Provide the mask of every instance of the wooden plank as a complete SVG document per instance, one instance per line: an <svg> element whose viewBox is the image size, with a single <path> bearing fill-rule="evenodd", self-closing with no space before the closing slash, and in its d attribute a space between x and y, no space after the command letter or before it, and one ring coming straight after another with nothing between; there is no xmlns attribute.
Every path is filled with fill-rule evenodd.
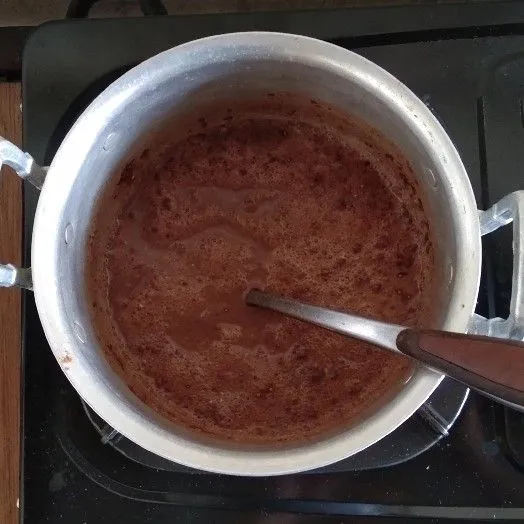
<svg viewBox="0 0 524 524"><path fill-rule="evenodd" d="M19 471L20 392L21 334L21 292L16 289L0 289L0 522L4 524L13 524L18 523ZM0 179L0 263L9 262L19 266L22 256L21 240L22 236L22 200L21 181L9 170L4 167ZM21 145L22 131L20 107L21 99L21 91L20 84L0 84L0 136Z"/></svg>

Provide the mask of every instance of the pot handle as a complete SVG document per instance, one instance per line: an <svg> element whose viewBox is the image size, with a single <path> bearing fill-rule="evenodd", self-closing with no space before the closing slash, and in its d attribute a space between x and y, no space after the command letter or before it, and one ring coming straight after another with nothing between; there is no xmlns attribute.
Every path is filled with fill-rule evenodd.
<svg viewBox="0 0 524 524"><path fill-rule="evenodd" d="M4 164L12 168L17 174L21 178L28 181L40 190L42 187L47 173L47 169L38 165L31 156L0 136L0 171ZM10 264L0 265L0 287L20 287L28 289L32 289L31 268L18 268Z"/></svg>
<svg viewBox="0 0 524 524"><path fill-rule="evenodd" d="M487 319L477 314L473 315L468 332L476 334L524 341L524 189L507 195L486 211L479 211L481 235L485 235L494 231L503 226L513 222L513 264L512 293L509 314L507 319L497 318Z"/></svg>
<svg viewBox="0 0 524 524"><path fill-rule="evenodd" d="M47 173L47 168L39 166L29 154L21 150L13 144L0 136L0 170L3 164L12 168L17 174L21 178L28 181L38 189L41 190Z"/></svg>

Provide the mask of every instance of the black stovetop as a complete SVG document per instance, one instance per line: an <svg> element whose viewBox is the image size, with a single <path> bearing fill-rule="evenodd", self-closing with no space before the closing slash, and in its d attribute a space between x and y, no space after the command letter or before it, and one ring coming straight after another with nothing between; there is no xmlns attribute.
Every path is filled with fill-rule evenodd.
<svg viewBox="0 0 524 524"><path fill-rule="evenodd" d="M472 393L447 437L445 429L460 410L466 389L449 381L432 398L425 408L385 440L351 459L319 472L271 478L241 478L195 472L143 453L89 413L58 367L43 335L32 295L26 294L24 317L23 452L21 513L24 524L51 523L278 522L354 522L358 520L401 521L452 519L457 521L499 519L524 520L524 417ZM23 76L24 146L41 164L49 163L66 132L85 106L110 82L134 64L158 52L188 40L216 33L253 29L280 30L315 36L354 50L386 68L414 90L442 122L458 148L471 179L479 207L486 208L508 192L524 187L524 110L524 5L511 2L491 4L427 6L288 13L267 13L66 22L47 25L36 31L26 46ZM483 276L477 311L487 316L504 316L508 309L512 263L510 230L504 230L485 239ZM30 235L38 193L25 186L26 261L30 259Z"/></svg>

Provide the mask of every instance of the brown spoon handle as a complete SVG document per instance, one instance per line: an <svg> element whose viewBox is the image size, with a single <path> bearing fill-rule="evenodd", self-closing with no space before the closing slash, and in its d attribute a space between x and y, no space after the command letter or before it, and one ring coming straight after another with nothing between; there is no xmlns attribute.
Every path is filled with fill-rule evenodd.
<svg viewBox="0 0 524 524"><path fill-rule="evenodd" d="M251 290L246 297L246 304L267 308L348 336L366 341L389 350L403 353L475 389L524 412L524 343L489 337L455 334L447 332L428 330L419 330L366 318L304 303L257 290Z"/></svg>
<svg viewBox="0 0 524 524"><path fill-rule="evenodd" d="M473 388L510 404L524 406L524 343L488 337L464 335L440 331L404 329L397 336L396 344L400 351L420 361Z"/></svg>

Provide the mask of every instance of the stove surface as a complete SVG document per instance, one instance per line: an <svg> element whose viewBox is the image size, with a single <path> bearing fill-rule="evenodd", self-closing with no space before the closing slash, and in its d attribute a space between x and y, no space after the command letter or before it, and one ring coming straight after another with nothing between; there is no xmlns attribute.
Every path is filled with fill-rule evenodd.
<svg viewBox="0 0 524 524"><path fill-rule="evenodd" d="M166 522L300 522L376 520L382 522L451 519L456 521L495 519L524 520L524 416L498 406L448 379L423 408L388 438L352 458L316 472L272 478L242 478L196 472L149 454L112 430L85 406L62 374L45 340L31 293L25 296L22 518L24 523L59 522L161 523ZM524 163L524 7L499 1L496 8L488 4L469 10L465 6L413 7L284 13L266 13L66 22L49 24L36 31L28 43L24 57L24 146L39 163L48 165L65 134L86 105L111 82L136 63L160 51L189 40L216 33L258 29L293 32L322 38L367 56L406 83L437 116L457 146L470 177L479 208L486 208L508 192L524 187L521 167ZM511 281L511 231L507 228L484 239L484 267L477 311L486 316L504 316L508 309ZM30 261L30 239L38 192L25 186L25 260Z"/></svg>

